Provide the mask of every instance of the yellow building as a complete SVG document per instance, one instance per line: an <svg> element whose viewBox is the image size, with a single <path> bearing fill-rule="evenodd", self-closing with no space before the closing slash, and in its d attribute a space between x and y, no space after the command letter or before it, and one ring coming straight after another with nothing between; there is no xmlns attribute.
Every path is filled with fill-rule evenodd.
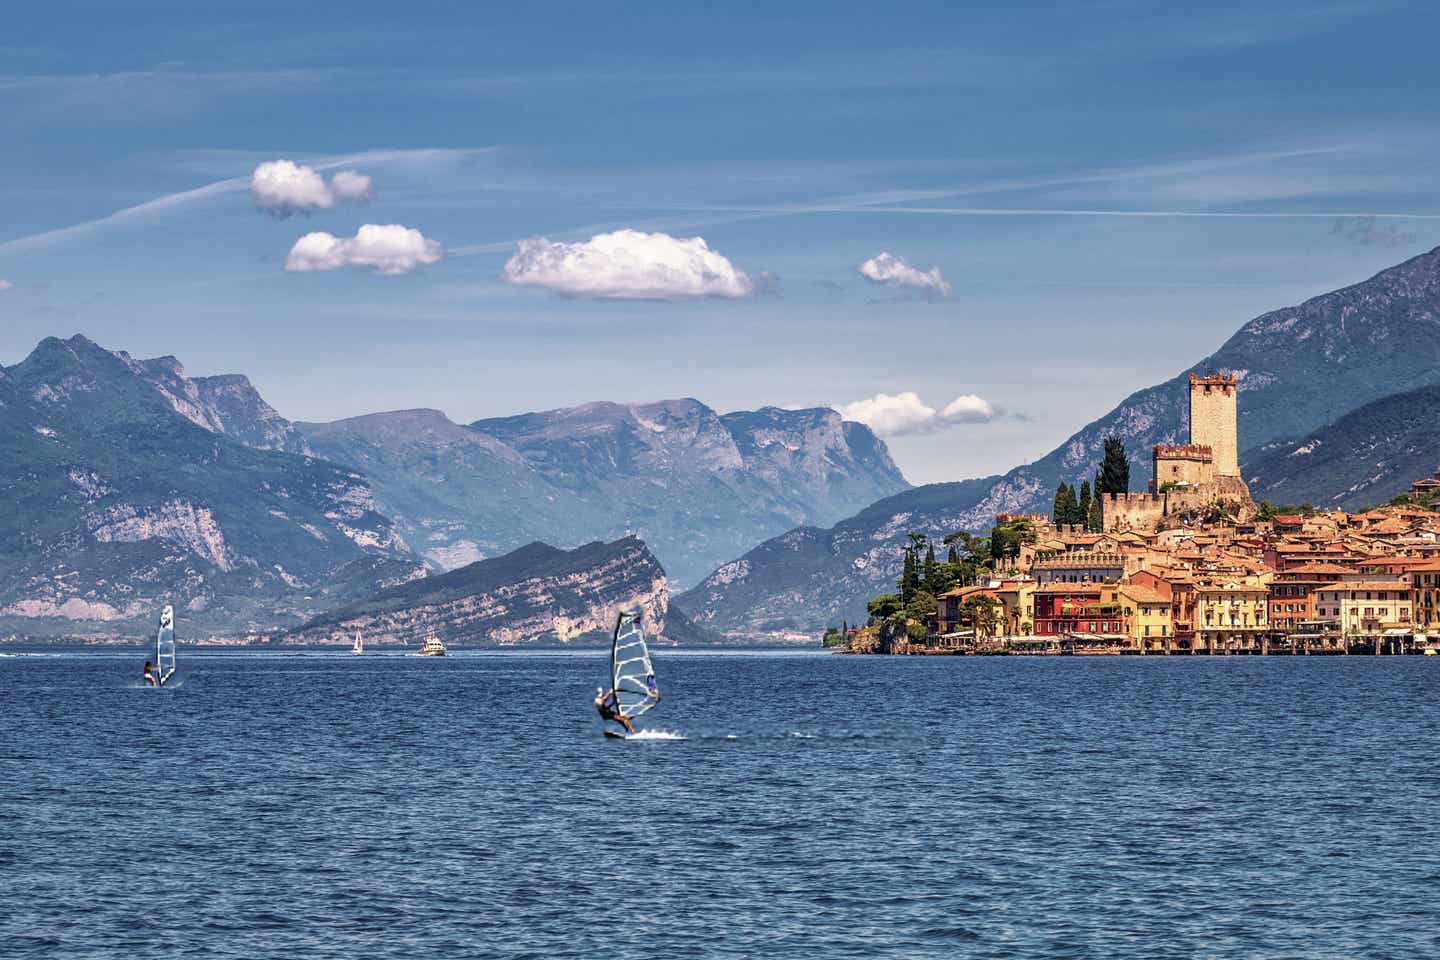
<svg viewBox="0 0 1440 960"><path fill-rule="evenodd" d="M1258 647L1269 628L1268 611L1269 584L1262 578L1196 585L1196 647L1210 652Z"/></svg>
<svg viewBox="0 0 1440 960"><path fill-rule="evenodd" d="M1035 580L1027 579L1003 579L994 591L1003 608L1001 631L1005 636L1028 636L1034 633L1034 602Z"/></svg>
<svg viewBox="0 0 1440 960"><path fill-rule="evenodd" d="M1321 586L1316 592L1317 617L1339 621L1342 633L1347 636L1368 635L1380 635L1388 628L1408 627L1413 624L1413 598L1409 577L1386 580L1368 580L1337 582Z"/></svg>
<svg viewBox="0 0 1440 960"><path fill-rule="evenodd" d="M1170 650L1174 637L1171 597L1148 585L1131 583L1119 585L1117 594L1129 645L1143 652Z"/></svg>

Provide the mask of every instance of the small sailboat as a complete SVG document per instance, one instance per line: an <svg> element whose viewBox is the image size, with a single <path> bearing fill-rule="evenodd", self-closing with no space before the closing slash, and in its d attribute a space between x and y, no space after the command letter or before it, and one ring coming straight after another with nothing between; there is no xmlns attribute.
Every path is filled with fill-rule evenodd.
<svg viewBox="0 0 1440 960"><path fill-rule="evenodd" d="M611 705L619 716L632 720L649 710L658 703L660 696L645 636L638 614L621 612L618 616L612 636L611 666L612 694ZM607 736L625 739L626 734L606 727L605 732Z"/></svg>
<svg viewBox="0 0 1440 960"><path fill-rule="evenodd" d="M431 634L424 642L416 655L421 656L444 656L447 652L447 648L435 635Z"/></svg>
<svg viewBox="0 0 1440 960"><path fill-rule="evenodd" d="M176 671L176 648L174 636L174 615L173 606L167 604L162 609L156 634L154 657L154 678L157 686L162 687L173 677Z"/></svg>
<svg viewBox="0 0 1440 960"><path fill-rule="evenodd" d="M355 635L353 644L351 649L351 653L357 655L362 654L364 650L363 640L358 630Z"/></svg>

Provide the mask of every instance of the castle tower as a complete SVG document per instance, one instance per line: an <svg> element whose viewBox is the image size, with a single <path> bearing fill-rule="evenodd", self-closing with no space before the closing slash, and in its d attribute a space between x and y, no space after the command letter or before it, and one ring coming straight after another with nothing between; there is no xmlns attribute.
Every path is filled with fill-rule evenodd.
<svg viewBox="0 0 1440 960"><path fill-rule="evenodd" d="M1202 377L1190 374L1189 381L1190 444L1200 446L1208 446L1213 454L1213 469L1217 477L1239 477L1238 460L1237 425L1236 380L1234 376L1214 374Z"/></svg>

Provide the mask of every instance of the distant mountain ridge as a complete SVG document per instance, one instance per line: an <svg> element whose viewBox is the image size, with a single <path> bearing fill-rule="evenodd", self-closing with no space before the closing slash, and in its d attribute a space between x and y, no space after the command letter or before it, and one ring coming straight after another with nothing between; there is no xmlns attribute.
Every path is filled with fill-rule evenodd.
<svg viewBox="0 0 1440 960"><path fill-rule="evenodd" d="M436 410L394 411L322 424L294 424L305 449L363 472L372 481L381 510L396 520L411 546L438 567L450 569L539 540L562 547L634 533L644 538L674 579L693 583L724 559L798 523L830 522L908 485L880 440L863 425L845 422L830 409L783 410L775 407L720 415L695 399L640 404L597 403L458 425Z"/></svg>
<svg viewBox="0 0 1440 960"><path fill-rule="evenodd" d="M1245 471L1254 497L1278 504L1312 504L1321 509L1357 509L1385 502L1397 494L1409 492L1412 481L1433 475L1440 460L1440 386L1429 386L1380 398L1297 440L1272 444L1250 451L1245 458Z"/></svg>
<svg viewBox="0 0 1440 960"><path fill-rule="evenodd" d="M456 568L541 539L563 548L636 532L653 538L675 567L696 579L715 564L796 523L832 520L906 484L879 438L828 409L746 411L722 416L693 399L629 405L606 403L459 425L434 410L395 411L324 424L290 423L241 375L190 377L173 355L141 361L78 337L43 340L24 362L0 370L1 488L15 496L23 515L0 521L0 622L14 618L28 634L88 622L116 623L147 617L162 598L179 602L191 623L204 629L269 628L423 573L415 554L441 569Z"/></svg>
<svg viewBox="0 0 1440 960"><path fill-rule="evenodd" d="M210 627L259 626L307 617L323 607L423 573L389 519L378 513L363 476L328 462L248 445L226 435L223 405L234 392L191 381L173 358L141 362L77 336L65 341L47 337L23 362L0 370L0 497L14 508L0 512L0 618L33 633L68 630L76 623L148 621L159 603L175 602L193 622ZM271 434L273 442L286 443L283 428Z"/></svg>
<svg viewBox="0 0 1440 960"><path fill-rule="evenodd" d="M899 573L900 545L910 530L940 537L957 529L984 530L999 511L1048 511L1057 484L1087 479L1101 458L1104 436L1113 433L1124 438L1132 462L1131 489L1146 489L1152 445L1177 442L1188 433L1187 379L1190 373L1231 372L1239 378L1239 435L1245 450L1294 439L1396 391L1440 383L1440 252L1438 248L1386 270L1365 281L1258 317L1246 324L1211 355L1166 382L1133 393L1114 410L1082 428L1047 456L992 479L920 487L898 494L827 531L792 530L723 565L676 601L701 623L723 630L759 633L785 629L816 629L839 617L861 618L865 597L884 588ZM791 560L800 547L814 555L801 571Z"/></svg>

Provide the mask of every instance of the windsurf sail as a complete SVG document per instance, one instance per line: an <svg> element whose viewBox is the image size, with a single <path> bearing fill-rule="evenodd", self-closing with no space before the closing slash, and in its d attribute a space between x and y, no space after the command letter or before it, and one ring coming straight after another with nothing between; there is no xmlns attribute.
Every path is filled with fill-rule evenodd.
<svg viewBox="0 0 1440 960"><path fill-rule="evenodd" d="M155 642L155 664L156 678L159 685L163 686L176 671L176 651L174 635L174 617L173 606L167 604L161 611Z"/></svg>
<svg viewBox="0 0 1440 960"><path fill-rule="evenodd" d="M643 630L638 614L621 613L617 618L612 641L611 673L616 705L621 716L632 719L647 711L657 703L660 696Z"/></svg>

